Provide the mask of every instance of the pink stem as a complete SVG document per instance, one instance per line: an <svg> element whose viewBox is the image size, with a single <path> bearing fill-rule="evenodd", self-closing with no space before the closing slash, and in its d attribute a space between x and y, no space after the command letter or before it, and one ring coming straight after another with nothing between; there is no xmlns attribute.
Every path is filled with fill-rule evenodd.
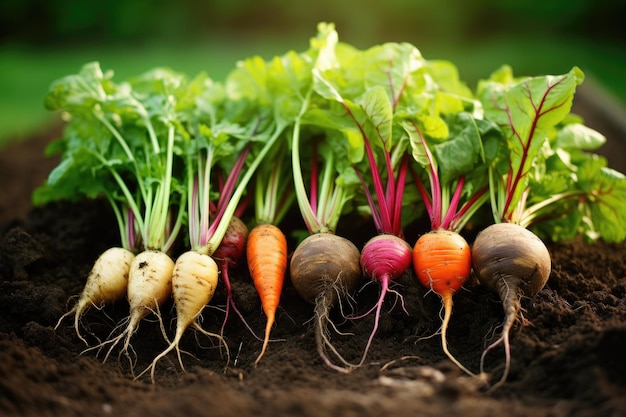
<svg viewBox="0 0 626 417"><path fill-rule="evenodd" d="M459 203L465 179L464 176L461 176L458 181L454 193L447 211L442 222L441 227L447 230L449 230L451 222L455 217Z"/></svg>
<svg viewBox="0 0 626 417"><path fill-rule="evenodd" d="M379 233L382 233L383 228L380 217L380 213L375 204L372 196L367 186L361 173L355 165L354 169L361 183L369 205L371 209L372 213L373 220L376 228Z"/></svg>
<svg viewBox="0 0 626 417"><path fill-rule="evenodd" d="M406 153L399 168L398 175L396 182L397 185L396 189L396 193L394 198L393 213L393 226L392 233L402 238L402 224L401 220L402 204L402 200L404 193L407 172L409 159L407 154Z"/></svg>

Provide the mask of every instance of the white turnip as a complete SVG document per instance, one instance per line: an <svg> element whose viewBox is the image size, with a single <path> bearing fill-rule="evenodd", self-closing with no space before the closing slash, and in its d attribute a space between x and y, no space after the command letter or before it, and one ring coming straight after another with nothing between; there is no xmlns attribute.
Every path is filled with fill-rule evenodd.
<svg viewBox="0 0 626 417"><path fill-rule="evenodd" d="M95 347L99 348L109 344L111 345L104 359L105 362L112 350L120 341L124 340L122 352L129 356L128 351L130 344L130 340L142 319L152 312L160 317L158 310L170 297L172 289L172 276L175 262L164 252L152 250L146 250L135 257L130 267L127 294L130 310L130 314L124 323L126 327L119 335ZM131 370L134 361L131 360Z"/></svg>
<svg viewBox="0 0 626 417"><path fill-rule="evenodd" d="M55 327L56 330L64 319L74 313L74 326L77 336L86 344L88 344L86 340L81 334L79 330L79 324L81 317L85 314L88 309L94 307L99 309L106 304L124 299L127 289L130 266L135 256L131 251L120 247L113 247L102 253L95 262L88 276L84 287L74 307L61 317Z"/></svg>
<svg viewBox="0 0 626 417"><path fill-rule="evenodd" d="M172 295L174 300L177 317L176 330L174 338L167 348L154 359L151 365L145 372L150 368L152 381L154 384L154 374L157 362L175 348L182 371L184 371L179 345L184 332L191 326L208 336L218 338L224 345L228 353L228 347L224 341L222 336L205 331L200 325L197 320L202 311L214 295L218 280L218 268L216 263L210 256L193 251L187 251L177 258L172 274Z"/></svg>

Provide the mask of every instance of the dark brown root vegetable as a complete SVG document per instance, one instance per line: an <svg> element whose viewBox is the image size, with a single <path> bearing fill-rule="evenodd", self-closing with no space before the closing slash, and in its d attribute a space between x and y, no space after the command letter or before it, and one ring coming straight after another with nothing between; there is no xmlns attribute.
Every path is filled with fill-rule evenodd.
<svg viewBox="0 0 626 417"><path fill-rule="evenodd" d="M481 373L483 369L485 356L491 350L503 342L505 350L505 369L500 379L491 389L497 388L506 381L510 368L510 355L509 334L521 308L521 296L533 297L544 287L550 275L551 269L551 259L549 251L543 242L533 233L524 227L510 223L499 223L490 226L479 233L472 248L472 261L474 270L481 284L496 292L502 301L504 313L501 336L493 343L485 349L481 357Z"/></svg>
<svg viewBox="0 0 626 417"><path fill-rule="evenodd" d="M343 357L330 342L329 327L334 327L330 317L330 310L344 300L356 290L362 278L362 273L360 265L360 252L354 244L345 238L330 233L317 233L308 237L298 245L292 256L290 263L290 276L295 289L302 298L316 307L314 311L316 342L318 352L324 363L330 368L344 373L352 370L354 366ZM329 357L329 351L338 359L341 365L334 364Z"/></svg>

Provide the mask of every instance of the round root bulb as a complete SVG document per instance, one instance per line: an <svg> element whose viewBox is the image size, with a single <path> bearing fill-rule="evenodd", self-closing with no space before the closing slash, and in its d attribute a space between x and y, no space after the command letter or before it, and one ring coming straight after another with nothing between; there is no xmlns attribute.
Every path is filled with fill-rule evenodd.
<svg viewBox="0 0 626 417"><path fill-rule="evenodd" d="M364 246L361 252L360 261L364 274L373 280L378 281L381 285L381 290L379 298L374 306L375 312L374 325L365 348L364 352L358 366L363 364L370 348L374 337L378 329L381 312L385 297L389 289L390 281L396 279L402 275L405 271L411 267L412 261L412 248L404 240L397 236L389 234L381 234L369 240Z"/></svg>
<svg viewBox="0 0 626 417"><path fill-rule="evenodd" d="M346 239L333 234L320 233L311 235L298 245L292 256L290 264L290 275L295 289L302 298L315 306L315 329L317 350L324 363L330 368L342 372L349 372L354 366L344 359L332 344L329 335L329 328L336 329L330 317L330 310L338 305L356 290L362 277L362 273L359 261L360 254L356 246ZM343 366L334 364L328 354L328 350L336 356Z"/></svg>
<svg viewBox="0 0 626 417"><path fill-rule="evenodd" d="M442 348L444 352L453 363L470 376L476 376L456 359L448 349L447 336L447 331L452 311L453 303L452 298L455 292L459 290L469 277L471 270L471 257L469 245L461 235L455 232L441 229L432 231L421 236L416 243L413 250L413 264L417 277L423 286L430 289L441 297L444 314L441 329Z"/></svg>
<svg viewBox="0 0 626 417"><path fill-rule="evenodd" d="M496 341L486 348L481 357L481 373L484 366L484 360L487 353L492 349L502 343L505 350L505 369L500 379L491 389L495 389L505 382L509 374L511 357L509 340L511 329L517 317L521 307L520 300L522 296L533 297L544 287L550 275L551 269L551 260L549 252L544 243L533 233L527 229L518 225L510 223L499 223L490 226L479 233L472 248L472 260L474 269L481 284L494 291L498 294L503 304L504 316L501 335Z"/></svg>

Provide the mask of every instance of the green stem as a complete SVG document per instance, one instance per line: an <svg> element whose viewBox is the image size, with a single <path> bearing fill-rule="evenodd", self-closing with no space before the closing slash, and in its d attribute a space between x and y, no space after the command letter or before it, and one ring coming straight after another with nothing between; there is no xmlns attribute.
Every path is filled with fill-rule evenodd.
<svg viewBox="0 0 626 417"><path fill-rule="evenodd" d="M300 131L301 119L307 108L313 90L311 88L304 100L299 114L295 119L292 138L292 160L294 187L296 198L302 217L310 232L320 229L320 225L313 211L309 200L308 199L301 168L299 146L300 148Z"/></svg>
<svg viewBox="0 0 626 417"><path fill-rule="evenodd" d="M158 249L163 251L165 247L165 241L169 236L167 224L169 220L172 175L173 159L174 131L176 130L171 124L168 129L165 173L160 180L155 197L154 202L153 213L147 218L147 222L150 224L148 238L146 245L148 249Z"/></svg>
<svg viewBox="0 0 626 417"><path fill-rule="evenodd" d="M450 226L449 230L459 233L463 229L467 223L484 203L489 200L489 194L485 192L484 194L479 197L479 198L472 202L471 206L464 212L462 216L454 219Z"/></svg>
<svg viewBox="0 0 626 417"><path fill-rule="evenodd" d="M500 212L501 202L501 191L500 182L496 178L496 173L494 172L494 168L490 166L488 170L489 174L489 198L490 196L492 215L495 223L499 223L503 221L503 217Z"/></svg>
<svg viewBox="0 0 626 417"><path fill-rule="evenodd" d="M279 138L286 126L284 122L278 122L276 124L274 133L251 163L234 192L227 206L225 207L223 215L215 231L209 239L206 245L197 249L202 253L210 255L216 250L221 242L233 216L239 204L241 198L257 168L271 148L276 140Z"/></svg>
<svg viewBox="0 0 626 417"><path fill-rule="evenodd" d="M136 203L135 199L128 188L126 184L117 171L109 165L107 161L103 156L95 152L91 152L103 165L107 167L118 185L119 188L122 192L128 206L132 211L135 217L135 221L138 223L140 230L143 230L144 224L144 219L141 214L140 210Z"/></svg>
<svg viewBox="0 0 626 417"><path fill-rule="evenodd" d="M542 201L531 206L526 208L520 217L519 224L524 227L528 227L536 217L540 214L543 209L556 202L563 199L580 197L586 194L585 192L578 190L574 190L554 195Z"/></svg>
<svg viewBox="0 0 626 417"><path fill-rule="evenodd" d="M120 241L121 247L126 249L131 250L129 241L127 233L127 225L125 220L117 203L109 193L106 193L105 195L113 212L116 219L117 224L120 237Z"/></svg>
<svg viewBox="0 0 626 417"><path fill-rule="evenodd" d="M130 148L128 144L124 138L114 126L106 119L102 113L98 111L93 111L94 114L98 119L109 131L117 141L122 148L122 149L129 160L132 163L138 186L141 194L144 201L150 201L146 198L148 197L143 183L141 179L140 171L136 160L133 153Z"/></svg>

